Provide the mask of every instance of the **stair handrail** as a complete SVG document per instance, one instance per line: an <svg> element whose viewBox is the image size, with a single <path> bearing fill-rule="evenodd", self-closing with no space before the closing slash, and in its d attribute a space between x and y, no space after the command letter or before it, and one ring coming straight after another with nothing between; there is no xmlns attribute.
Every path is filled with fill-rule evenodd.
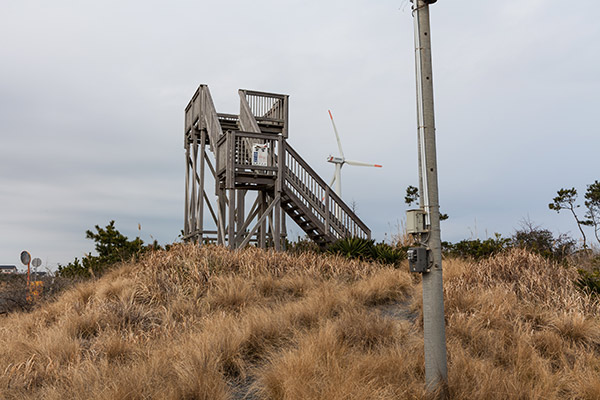
<svg viewBox="0 0 600 400"><path fill-rule="evenodd" d="M287 142L285 142L286 162L288 153L295 161L314 181L325 195L321 201L319 193L315 193L311 188L304 183L302 178L296 174L286 165L286 178L294 177L298 182L294 184L290 181L296 190L300 189L307 200L313 197L313 201L310 201L313 209L321 215L317 216L322 220L327 221L326 225L330 225L340 236L344 236L351 235L370 239L371 233L370 229L360 219L343 201L336 193L328 189L328 185L302 158ZM322 206L315 208L315 198ZM327 234L332 235L329 230L330 226L327 226ZM341 210L335 210L336 206Z"/></svg>
<svg viewBox="0 0 600 400"><path fill-rule="evenodd" d="M246 97L246 91L242 89L238 91L240 98L240 123L242 131L257 133L260 133L261 131L256 120L255 116L252 111Z"/></svg>
<svg viewBox="0 0 600 400"><path fill-rule="evenodd" d="M209 139L211 151L215 152L214 151L216 144L218 140L223 134L221 126L212 97L208 88L208 86L203 86L203 92L204 96L203 101L203 115Z"/></svg>
<svg viewBox="0 0 600 400"><path fill-rule="evenodd" d="M201 84L198 88L185 109L185 124L184 131L187 139L194 129L198 131L206 129L208 134L210 150L214 153L217 142L223 134L216 110L209 90L207 85Z"/></svg>

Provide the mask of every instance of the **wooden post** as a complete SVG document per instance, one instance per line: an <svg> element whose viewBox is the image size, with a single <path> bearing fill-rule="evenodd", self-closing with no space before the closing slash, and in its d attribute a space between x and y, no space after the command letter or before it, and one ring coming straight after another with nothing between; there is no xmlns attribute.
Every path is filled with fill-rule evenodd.
<svg viewBox="0 0 600 400"><path fill-rule="evenodd" d="M189 208L190 206L190 187L189 183L190 175L190 150L188 140L186 136L185 145L186 171L185 182L185 199L184 222L184 237L189 234L190 230L190 212Z"/></svg>
<svg viewBox="0 0 600 400"><path fill-rule="evenodd" d="M287 250L287 234L286 217L286 213L282 206L281 209L281 236L282 250L285 251Z"/></svg>
<svg viewBox="0 0 600 400"><path fill-rule="evenodd" d="M282 218L281 211L281 198L284 175L284 166L285 162L284 155L284 150L283 137L278 135L277 142L278 159L277 166L277 176L275 186L275 195L276 203L274 207L274 230L273 235L274 247L276 251L281 251L281 222Z"/></svg>
<svg viewBox="0 0 600 400"><path fill-rule="evenodd" d="M331 225L330 216L329 204L330 202L330 189L329 185L327 185L325 191L326 192L325 197L325 210L326 216L325 214L326 220L326 235L330 235L330 223Z"/></svg>
<svg viewBox="0 0 600 400"><path fill-rule="evenodd" d="M223 162L227 163L227 152L226 150L225 161L220 161L217 159L217 165L214 173L215 178L216 192L218 199L218 212L217 243L220 245L226 245L226 215L227 210L226 185L219 180L216 169L220 168L218 163ZM219 158L219 153L217 148L217 158ZM227 146L227 142L223 145Z"/></svg>
<svg viewBox="0 0 600 400"><path fill-rule="evenodd" d="M236 233L237 231L236 237L240 237L240 240L236 240L235 247L241 242L241 236L243 228L245 221L245 197L248 191L244 190L237 190L236 211L237 209L236 222Z"/></svg>
<svg viewBox="0 0 600 400"><path fill-rule="evenodd" d="M264 250L266 246L266 224L264 220L260 224L258 233L259 237L258 238L258 246ZM266 194L264 191L259 191L260 201L259 205L260 207L260 215L263 215L265 212L267 207L266 204Z"/></svg>
<svg viewBox="0 0 600 400"><path fill-rule="evenodd" d="M200 190L198 194L198 219L197 228L199 232L198 240L201 245L203 243L204 219L204 195L205 173L205 163L206 155L205 151L206 135L206 131L202 128L201 135L201 142L200 165Z"/></svg>
<svg viewBox="0 0 600 400"><path fill-rule="evenodd" d="M227 232L228 247L231 249L235 249L235 223L236 211L235 206L236 198L235 200L236 195L236 191L233 189L228 189L229 207L228 206L229 214Z"/></svg>
<svg viewBox="0 0 600 400"><path fill-rule="evenodd" d="M197 173L197 167L198 145L197 135L193 127L191 131L192 137L192 182L191 205L191 209L190 211L192 224L191 225L192 229L190 233L194 233L194 242L196 239L195 235L197 230L197 217L196 213L197 195L198 190Z"/></svg>
<svg viewBox="0 0 600 400"><path fill-rule="evenodd" d="M227 140L227 152L226 175L226 189L228 193L229 204L228 205L229 213L227 235L228 245L230 249L235 249L235 225L236 207L235 209L236 198L234 178L235 174L235 158L234 149L236 137L235 132L229 132Z"/></svg>
<svg viewBox="0 0 600 400"><path fill-rule="evenodd" d="M225 245L225 224L226 206L225 189L221 187L221 186L217 179L217 189L218 207L217 214L218 212L217 235L217 244L221 245Z"/></svg>

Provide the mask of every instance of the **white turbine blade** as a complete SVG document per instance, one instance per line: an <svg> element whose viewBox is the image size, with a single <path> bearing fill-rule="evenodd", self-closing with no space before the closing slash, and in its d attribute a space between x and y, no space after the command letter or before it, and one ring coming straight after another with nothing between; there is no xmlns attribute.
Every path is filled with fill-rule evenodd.
<svg viewBox="0 0 600 400"><path fill-rule="evenodd" d="M332 114L330 110L328 110L333 127L335 134L338 146L340 153L341 158L344 159L344 154L342 148L341 141L336 127Z"/></svg>
<svg viewBox="0 0 600 400"><path fill-rule="evenodd" d="M350 160L345 160L345 163L356 166L362 166L373 167L382 168L382 165L369 163L362 162Z"/></svg>
<svg viewBox="0 0 600 400"><path fill-rule="evenodd" d="M336 179L336 174L334 170L334 174L332 179L330 183L329 182L329 187L333 187L333 185ZM321 200L321 201L325 201L325 196L323 196Z"/></svg>

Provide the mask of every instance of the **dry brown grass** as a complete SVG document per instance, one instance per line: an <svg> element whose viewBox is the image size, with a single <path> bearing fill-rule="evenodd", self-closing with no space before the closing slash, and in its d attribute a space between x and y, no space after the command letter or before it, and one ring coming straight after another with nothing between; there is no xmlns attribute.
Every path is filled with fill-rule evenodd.
<svg viewBox="0 0 600 400"><path fill-rule="evenodd" d="M293 256L254 249L232 252L220 247L180 245L167 252L152 253L136 264L124 266L93 282L83 283L35 311L0 317L0 399L242 399L368 399L425 398L419 280L403 271L379 265L308 253ZM514 251L480 263L451 260L444 262L449 366L448 394L452 398L486 399L491 398L600 399L600 305L576 291L572 283L576 272L522 251Z"/></svg>

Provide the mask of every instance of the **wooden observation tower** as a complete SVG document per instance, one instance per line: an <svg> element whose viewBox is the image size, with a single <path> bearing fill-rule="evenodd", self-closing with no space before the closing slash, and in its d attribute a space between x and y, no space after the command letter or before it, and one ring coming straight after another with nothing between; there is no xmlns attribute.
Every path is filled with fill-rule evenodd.
<svg viewBox="0 0 600 400"><path fill-rule="evenodd" d="M279 251L286 244L286 214L314 241L323 247L340 238L353 236L370 239L370 230L299 155L288 143L288 95L239 90L240 110L238 115L217 113L207 85L200 85L185 110L184 138L186 166L184 240L201 243L214 242L233 248L243 247L252 242L261 248L272 247ZM208 195L212 191L213 183L216 197Z"/></svg>

